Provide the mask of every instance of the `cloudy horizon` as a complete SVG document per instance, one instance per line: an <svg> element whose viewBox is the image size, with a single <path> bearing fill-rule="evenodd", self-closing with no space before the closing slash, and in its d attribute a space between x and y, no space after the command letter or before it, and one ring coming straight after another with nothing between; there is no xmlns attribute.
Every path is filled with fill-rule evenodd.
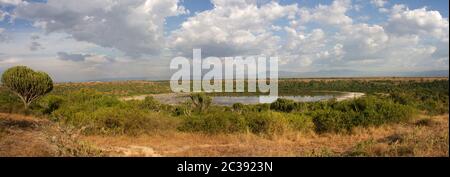
<svg viewBox="0 0 450 177"><path fill-rule="evenodd" d="M299 0L131 0L124 1L116 0L0 0L0 73L11 66L24 65L47 72L57 81L77 81L110 78L135 78L166 79L170 78L169 62L172 58L178 56L191 57L193 48L201 48L203 57L212 56L222 57L235 56L276 56L280 59L279 70L285 72L313 72L339 70L352 70L371 73L415 72L449 70L449 39L448 0L413 1L401 0L323 0L319 1Z"/></svg>

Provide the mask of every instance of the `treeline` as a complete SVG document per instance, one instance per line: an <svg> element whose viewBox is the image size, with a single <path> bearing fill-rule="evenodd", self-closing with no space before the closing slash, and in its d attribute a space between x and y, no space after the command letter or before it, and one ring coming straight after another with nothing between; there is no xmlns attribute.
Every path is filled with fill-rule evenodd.
<svg viewBox="0 0 450 177"><path fill-rule="evenodd" d="M104 94L118 96L131 96L149 94L169 93L171 91L169 82L159 81L151 81L153 82L145 81L124 81L120 82L118 81L116 82L96 82L74 83L69 83L57 84L54 89L53 94L59 95L68 94L68 93L82 89L89 89L94 90L100 92Z"/></svg>
<svg viewBox="0 0 450 177"><path fill-rule="evenodd" d="M449 84L448 80L421 81L400 81L384 80L374 81L352 80L319 81L314 80L306 82L304 81L294 81L286 80L279 82L279 91L282 93L292 93L308 91L343 91L354 92L375 93L379 92L384 93L388 93L399 90L418 91L422 90L426 90L432 92L446 92L448 96L448 88Z"/></svg>

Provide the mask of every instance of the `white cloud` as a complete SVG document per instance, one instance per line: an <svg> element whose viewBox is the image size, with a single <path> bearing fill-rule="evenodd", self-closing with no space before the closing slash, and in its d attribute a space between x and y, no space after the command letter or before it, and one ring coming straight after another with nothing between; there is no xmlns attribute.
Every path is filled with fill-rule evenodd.
<svg viewBox="0 0 450 177"><path fill-rule="evenodd" d="M388 22L387 29L392 33L399 35L408 35L412 34L421 35L429 35L443 41L448 42L449 34L449 22L447 18L442 17L438 11L427 10L426 7L412 10L403 5L395 5L392 9Z"/></svg>
<svg viewBox="0 0 450 177"><path fill-rule="evenodd" d="M130 78L159 79L166 79L170 76L169 73L168 64L155 63L142 60L129 60L117 59L116 62L102 63L102 60L98 61L98 58L91 58L84 62L77 62L60 60L53 56L33 56L32 58L22 57L12 57L0 58L0 72L10 67L18 65L23 65L28 66L34 69L44 71L50 74L50 75L56 82L69 81L81 81L92 80L107 79Z"/></svg>
<svg viewBox="0 0 450 177"><path fill-rule="evenodd" d="M192 48L202 48L203 57L209 56L266 55L280 57L280 71L310 71L344 69L388 71L448 69L448 20L438 12L424 8L409 10L406 5L386 6L387 0L370 1L379 9L367 15L360 10L372 4L346 0L336 0L329 4L300 8L297 4L281 5L278 1L254 0L212 0L214 8L193 14L177 29L170 31L163 29L166 17L189 13L177 0L131 0L127 1L111 0L68 0L62 1L50 0L44 3L17 3L17 8L10 15L31 20L37 26L45 30L32 33L10 30L6 39L6 29L0 29L0 39L9 40L0 44L0 70L10 65L23 64L32 66L42 70L47 70L61 80L88 78L92 79L118 77L156 76L163 78L169 74L167 65L174 55L192 56ZM79 72L77 76L67 75L72 72ZM139 56L144 60L133 60Z"/></svg>
<svg viewBox="0 0 450 177"><path fill-rule="evenodd" d="M8 40L8 36L4 33L7 33L4 31L6 31L4 28L0 28L0 43L5 41Z"/></svg>
<svg viewBox="0 0 450 177"><path fill-rule="evenodd" d="M385 32L383 27L378 25L373 25L371 26L367 24L357 24L353 25L343 26L340 33L338 34L338 38L344 42L344 45L347 49L347 51L359 51L353 53L365 54L369 53L373 53L385 47L384 44L388 41L389 37Z"/></svg>
<svg viewBox="0 0 450 177"><path fill-rule="evenodd" d="M284 48L291 52L313 53L315 53L319 51L325 44L325 36L326 38L324 31L321 29L316 29L312 30L312 32L308 34L306 34L300 31L296 31L295 29L289 27L285 27L285 30L287 34L287 40L286 45Z"/></svg>
<svg viewBox="0 0 450 177"><path fill-rule="evenodd" d="M361 16L357 17L358 20L363 21L367 21L371 19L371 17L369 16L363 15L365 16Z"/></svg>
<svg viewBox="0 0 450 177"><path fill-rule="evenodd" d="M41 49L45 49L44 48L40 43L36 41L32 41L29 46L29 49L32 51L36 51Z"/></svg>
<svg viewBox="0 0 450 177"><path fill-rule="evenodd" d="M0 5L18 5L22 3L24 1L20 0L0 0Z"/></svg>
<svg viewBox="0 0 450 177"><path fill-rule="evenodd" d="M142 54L158 54L163 47L164 42L164 30L163 28L166 17L178 15L186 12L184 8L178 5L178 0L131 0L127 1L111 0L67 0L63 1L57 0L50 0L45 3L34 3L20 4L15 11L17 17L28 19L34 21L36 26L43 28L47 33L58 32L63 32L69 34L76 40L90 42L105 47L115 48L122 51L131 56L139 56Z"/></svg>
<svg viewBox="0 0 450 177"><path fill-rule="evenodd" d="M5 19L8 14L9 13L2 11L0 8L0 22L1 22Z"/></svg>
<svg viewBox="0 0 450 177"><path fill-rule="evenodd" d="M62 51L76 51L82 53L89 53L89 51L99 51L104 48L102 48L95 45L87 42L83 42L75 40L68 35L64 33L56 33L46 34L42 32L37 32L33 33L21 31L7 31L7 41L2 43L0 41L0 52L10 57L32 58L32 56L55 56L57 52ZM30 50L30 46L32 46L32 42L38 42L42 48L34 51ZM39 36L39 39L36 38Z"/></svg>
<svg viewBox="0 0 450 177"><path fill-rule="evenodd" d="M370 0L371 4L375 5L377 7L384 7L388 2L388 0L371 0L371 2Z"/></svg>
<svg viewBox="0 0 450 177"><path fill-rule="evenodd" d="M224 56L247 55L272 54L277 50L278 46L279 37L274 35L271 30L274 21L281 18L293 18L297 9L297 4L291 5L283 6L275 2L272 2L258 6L255 1L236 1L214 0L214 9L202 12L190 18L182 24L181 28L173 32L169 38L169 44L177 51L181 51L181 55L191 55L193 48L202 48L205 56Z"/></svg>
<svg viewBox="0 0 450 177"><path fill-rule="evenodd" d="M326 70L332 68L343 68L360 70L364 70L368 69L377 71L398 70L408 71L415 70L427 70L448 69L448 66L438 64L448 62L448 42L442 41L430 40L430 37L437 36L438 33L406 32L397 32L386 30L387 27L382 24L374 24L358 23L356 24L347 24L338 26L335 33L326 30L326 26L322 29L316 29L308 33L303 32L304 28L294 28L284 27L287 34L286 41L286 45L282 49L286 50L284 54L286 60L282 62L284 68L293 71L317 70ZM394 10L400 12L406 6L397 6ZM419 19L427 19L420 16ZM320 34L318 31L324 31Z"/></svg>
<svg viewBox="0 0 450 177"><path fill-rule="evenodd" d="M312 22L330 25L340 26L341 25L347 25L352 23L353 22L352 18L346 15L347 11L351 8L351 1L349 0L336 0L330 5L322 5L320 4L316 7L312 9L306 8L301 8L298 13L303 23Z"/></svg>
<svg viewBox="0 0 450 177"><path fill-rule="evenodd" d="M19 62L19 60L15 58L9 58L5 59L0 59L0 66L5 65L13 65Z"/></svg>
<svg viewBox="0 0 450 177"><path fill-rule="evenodd" d="M103 64L113 62L115 61L115 59L111 57L103 55L91 54L78 54L63 52L58 52L57 55L58 59L65 61L81 62L85 62L89 64Z"/></svg>

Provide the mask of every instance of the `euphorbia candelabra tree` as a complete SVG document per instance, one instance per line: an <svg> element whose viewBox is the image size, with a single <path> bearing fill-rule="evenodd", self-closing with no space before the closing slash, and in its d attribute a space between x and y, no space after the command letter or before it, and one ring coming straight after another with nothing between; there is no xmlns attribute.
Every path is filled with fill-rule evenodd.
<svg viewBox="0 0 450 177"><path fill-rule="evenodd" d="M53 87L53 82L49 75L46 73L38 71L35 71L25 66L17 66L9 69L4 72L2 76L1 80L4 86L8 87L11 91L18 95L24 104L26 110L29 106L33 101L34 101L44 95L52 91Z"/></svg>

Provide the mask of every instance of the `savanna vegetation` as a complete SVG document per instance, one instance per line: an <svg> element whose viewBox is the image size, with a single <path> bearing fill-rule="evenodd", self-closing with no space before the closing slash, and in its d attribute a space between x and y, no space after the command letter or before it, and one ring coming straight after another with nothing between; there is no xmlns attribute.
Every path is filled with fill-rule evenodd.
<svg viewBox="0 0 450 177"><path fill-rule="evenodd" d="M5 81L0 89L0 113L26 114L45 119L77 130L85 136L134 136L171 133L192 133L203 134L208 136L250 134L254 136L271 139L295 132L301 134L312 134L352 135L363 129L368 129L411 122L420 117L428 117L447 114L449 106L448 79L433 80L400 81L384 80L371 81L361 80L309 81L285 80L280 81L280 92L288 94L295 94L307 91L353 91L367 93L364 97L342 101L331 100L327 101L302 103L284 99L279 99L275 102L270 104L246 105L237 103L230 107L212 105L210 96L202 93L192 94L186 103L175 105L162 104L157 100L150 96L142 100L132 100L126 101L119 99L124 96L157 93L166 93L170 90L167 82L129 82L87 83L62 83L55 85L52 92L30 103L29 107L24 109L20 98L15 95ZM419 124L428 124L428 119L421 119ZM448 131L443 143L448 147ZM355 147L362 151L363 147Z"/></svg>

